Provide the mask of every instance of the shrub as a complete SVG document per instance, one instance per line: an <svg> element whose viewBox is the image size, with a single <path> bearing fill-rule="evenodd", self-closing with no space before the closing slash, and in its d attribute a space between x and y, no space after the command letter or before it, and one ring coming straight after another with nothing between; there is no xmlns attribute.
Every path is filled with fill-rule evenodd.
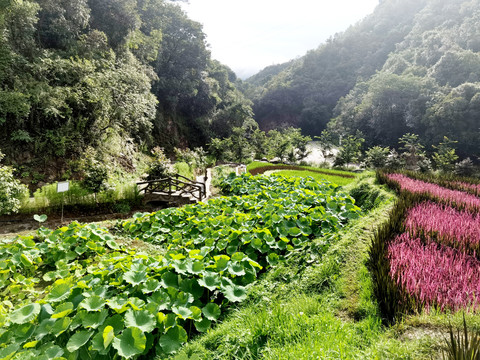
<svg viewBox="0 0 480 360"><path fill-rule="evenodd" d="M28 197L28 190L26 186L20 183L20 181L15 178L13 172L13 168L6 166L0 166L0 215L6 215L17 212L20 208L22 199Z"/></svg>
<svg viewBox="0 0 480 360"><path fill-rule="evenodd" d="M474 171L473 163L471 159L468 156L467 158L455 164L455 174L461 176L472 176Z"/></svg>
<svg viewBox="0 0 480 360"><path fill-rule="evenodd" d="M387 147L374 146L366 151L365 156L365 163L367 167L374 168L381 168L386 166L388 156L391 150Z"/></svg>

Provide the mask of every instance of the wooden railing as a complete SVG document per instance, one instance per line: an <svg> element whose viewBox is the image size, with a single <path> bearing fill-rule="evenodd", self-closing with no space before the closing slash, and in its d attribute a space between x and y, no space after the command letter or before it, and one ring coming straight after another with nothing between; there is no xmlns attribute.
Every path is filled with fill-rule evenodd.
<svg viewBox="0 0 480 360"><path fill-rule="evenodd" d="M171 197L181 197L186 195L194 198L200 201L206 197L206 188L204 183L194 181L178 174L162 179L141 182L137 182L137 186L141 187L139 191L145 194L154 194L165 195Z"/></svg>

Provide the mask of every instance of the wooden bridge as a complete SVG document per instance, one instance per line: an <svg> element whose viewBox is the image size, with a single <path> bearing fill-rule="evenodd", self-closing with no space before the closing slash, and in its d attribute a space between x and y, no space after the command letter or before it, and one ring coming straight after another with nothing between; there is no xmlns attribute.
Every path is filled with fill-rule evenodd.
<svg viewBox="0 0 480 360"><path fill-rule="evenodd" d="M174 203L178 205L182 205L190 203L194 203L203 200L206 196L206 187L204 183L195 181L181 175L177 174L174 176L156 180L141 182L137 183L140 194L143 194L143 203L158 202L163 202Z"/></svg>

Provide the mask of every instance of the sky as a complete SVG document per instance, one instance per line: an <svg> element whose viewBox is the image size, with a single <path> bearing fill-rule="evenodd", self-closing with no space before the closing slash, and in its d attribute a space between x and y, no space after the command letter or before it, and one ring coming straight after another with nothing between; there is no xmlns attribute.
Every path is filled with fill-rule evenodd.
<svg viewBox="0 0 480 360"><path fill-rule="evenodd" d="M256 73L267 66L282 63L303 55L309 50L316 48L336 33L341 32L373 12L379 0L191 0L180 4L190 18L203 24L203 29L213 57L234 70L238 77L243 79Z"/></svg>

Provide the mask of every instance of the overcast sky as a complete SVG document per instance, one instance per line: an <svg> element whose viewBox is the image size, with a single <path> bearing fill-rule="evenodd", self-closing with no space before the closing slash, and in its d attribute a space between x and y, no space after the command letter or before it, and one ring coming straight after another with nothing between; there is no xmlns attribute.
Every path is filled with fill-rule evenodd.
<svg viewBox="0 0 480 360"><path fill-rule="evenodd" d="M227 65L234 70L239 77L245 78L272 64L278 64L303 55L309 50L314 49L335 33L345 31L349 25L354 24L372 12L379 0L216 0L189 0L189 3L181 4L191 18L203 24L213 58Z"/></svg>

